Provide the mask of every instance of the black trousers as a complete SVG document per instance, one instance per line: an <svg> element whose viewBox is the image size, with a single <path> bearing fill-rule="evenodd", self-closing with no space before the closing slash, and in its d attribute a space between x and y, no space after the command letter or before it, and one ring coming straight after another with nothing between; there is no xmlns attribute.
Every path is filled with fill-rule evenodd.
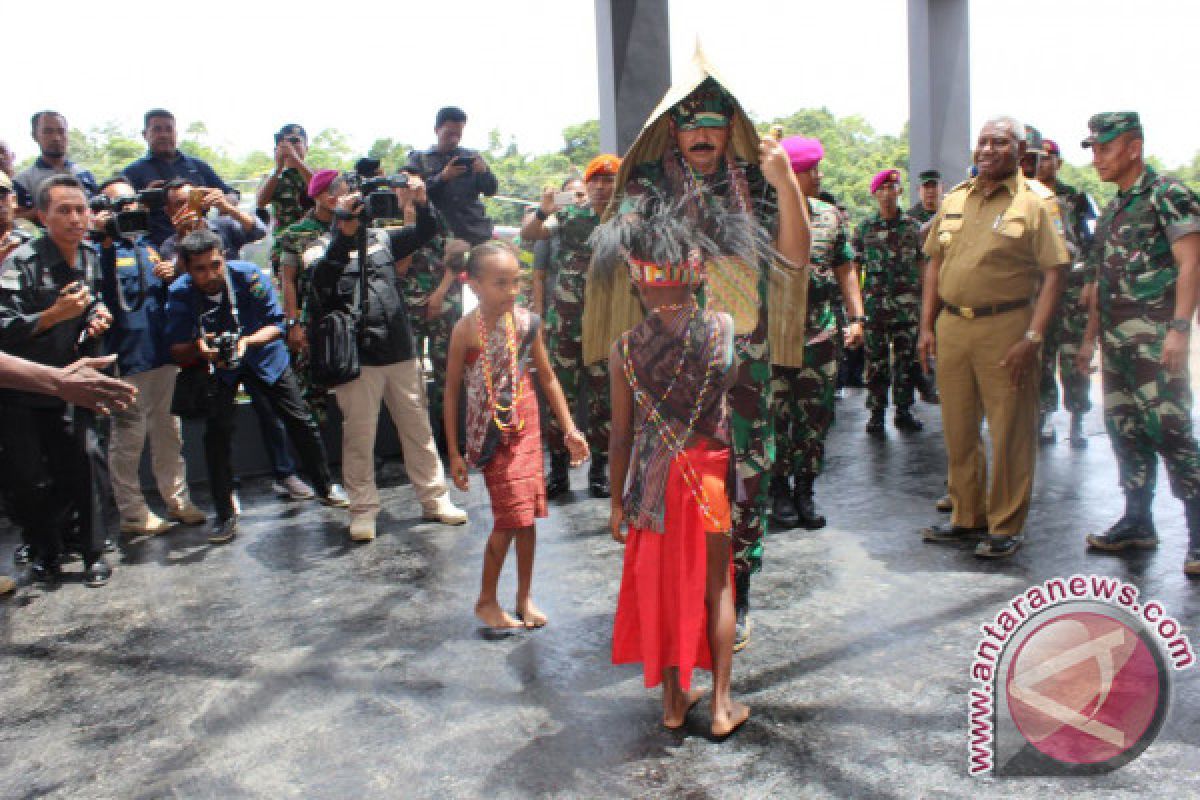
<svg viewBox="0 0 1200 800"><path fill-rule="evenodd" d="M326 453L315 418L303 398L292 369L288 367L274 384L268 384L247 368L242 369L236 382L229 384L219 380L213 413L206 422L204 441L211 491L216 512L220 520L228 519L234 515L232 500L234 478L231 460L231 444L235 429L235 400L238 386L243 383L257 391L268 401L275 413L283 423L300 458L302 468L320 496L327 494L332 482Z"/></svg>
<svg viewBox="0 0 1200 800"><path fill-rule="evenodd" d="M52 559L61 555L68 546L81 552L88 564L102 555L106 536L103 501L107 474L105 456L99 441L94 413L77 407L41 408L6 402L0 408L0 484L6 497L11 518L21 528L23 540L38 559Z"/></svg>

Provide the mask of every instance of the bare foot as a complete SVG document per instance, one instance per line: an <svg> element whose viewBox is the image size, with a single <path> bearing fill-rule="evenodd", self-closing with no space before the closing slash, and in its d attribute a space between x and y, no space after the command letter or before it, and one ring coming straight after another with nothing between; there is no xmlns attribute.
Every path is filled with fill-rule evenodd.
<svg viewBox="0 0 1200 800"><path fill-rule="evenodd" d="M493 628L515 628L522 627L521 623L506 612L494 601L487 603L480 601L475 605L475 614L486 626Z"/></svg>
<svg viewBox="0 0 1200 800"><path fill-rule="evenodd" d="M711 728L711 732L714 737L721 738L728 737L748 719L751 710L745 705L732 700L723 710L714 707Z"/></svg>
<svg viewBox="0 0 1200 800"><path fill-rule="evenodd" d="M531 600L527 599L524 603L518 603L517 610L517 614L526 627L531 628L539 628L545 626L548 621L547 617Z"/></svg>
<svg viewBox="0 0 1200 800"><path fill-rule="evenodd" d="M674 730L683 727L688 712L705 696L705 691L700 689L694 689L686 693L680 693L669 699L664 695L663 725L668 729Z"/></svg>

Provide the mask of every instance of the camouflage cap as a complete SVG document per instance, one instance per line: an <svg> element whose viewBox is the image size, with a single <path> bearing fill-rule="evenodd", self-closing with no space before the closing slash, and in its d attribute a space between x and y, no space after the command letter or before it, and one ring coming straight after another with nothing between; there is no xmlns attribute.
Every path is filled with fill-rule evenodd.
<svg viewBox="0 0 1200 800"><path fill-rule="evenodd" d="M1038 129L1030 125L1026 124L1024 127L1024 138L1026 146L1026 154L1041 154L1043 151L1043 137Z"/></svg>
<svg viewBox="0 0 1200 800"><path fill-rule="evenodd" d="M941 182L941 174L939 170L935 169L931 169L920 172L918 178L919 184L924 185L930 183Z"/></svg>
<svg viewBox="0 0 1200 800"><path fill-rule="evenodd" d="M11 179L7 174L0 170L0 193L10 193L14 191L14 187Z"/></svg>
<svg viewBox="0 0 1200 800"><path fill-rule="evenodd" d="M734 112L734 106L731 95L715 81L710 76L690 94L671 109L670 114L678 130L693 130L699 128L710 128L725 127L729 125Z"/></svg>
<svg viewBox="0 0 1200 800"><path fill-rule="evenodd" d="M1143 130L1138 113L1133 111L1123 111L1119 112L1103 112L1093 115L1087 123L1091 134L1081 142L1081 147L1088 148L1097 143L1108 143L1124 133L1134 132L1141 136Z"/></svg>

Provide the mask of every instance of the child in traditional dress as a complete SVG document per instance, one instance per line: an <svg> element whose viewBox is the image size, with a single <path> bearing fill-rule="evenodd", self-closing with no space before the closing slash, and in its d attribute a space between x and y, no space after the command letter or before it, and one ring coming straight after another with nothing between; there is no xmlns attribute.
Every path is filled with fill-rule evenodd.
<svg viewBox="0 0 1200 800"><path fill-rule="evenodd" d="M468 464L482 468L495 521L485 549L480 593L474 612L487 626L498 628L541 627L548 621L530 597L535 548L535 518L547 516L538 402L529 372L531 358L544 394L563 429L574 467L588 458L587 441L575 426L543 343L540 318L515 304L520 288L520 265L510 246L489 241L472 249L466 267L468 282L480 305L454 326L449 347L444 408L444 420L451 476L460 491L468 488ZM515 539L517 556L516 619L504 610L496 599L497 583L510 545ZM465 459L460 449L459 401L465 376Z"/></svg>
<svg viewBox="0 0 1200 800"><path fill-rule="evenodd" d="M719 738L729 735L748 719L749 709L730 697L735 617L733 598L730 507L726 486L731 440L727 391L734 377L733 319L727 314L699 309L695 294L704 279L704 261L719 253L719 246L692 227L684 214L668 210L648 220L616 221L618 232L593 236L599 260L615 246L624 252L635 285L647 312L645 320L617 340L610 355L612 414L610 464L613 493L610 522L611 535L626 547L613 636L613 663L643 663L645 686L663 685L663 725L677 729L703 693L691 687L694 667L713 671L711 733ZM618 245L606 244L605 236L616 236Z"/></svg>

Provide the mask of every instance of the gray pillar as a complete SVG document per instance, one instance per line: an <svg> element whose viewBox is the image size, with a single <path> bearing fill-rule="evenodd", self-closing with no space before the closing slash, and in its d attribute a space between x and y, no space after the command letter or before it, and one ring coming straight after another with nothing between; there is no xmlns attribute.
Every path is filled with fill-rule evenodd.
<svg viewBox="0 0 1200 800"><path fill-rule="evenodd" d="M971 160L973 137L970 127L970 72L968 0L908 0L910 115L909 136L911 189L916 203L916 180L918 172L933 168L939 169L947 186L952 186L964 179Z"/></svg>
<svg viewBox="0 0 1200 800"><path fill-rule="evenodd" d="M668 0L595 0L598 63L600 144L602 152L624 154L635 140L646 119L670 86L670 56Z"/></svg>

